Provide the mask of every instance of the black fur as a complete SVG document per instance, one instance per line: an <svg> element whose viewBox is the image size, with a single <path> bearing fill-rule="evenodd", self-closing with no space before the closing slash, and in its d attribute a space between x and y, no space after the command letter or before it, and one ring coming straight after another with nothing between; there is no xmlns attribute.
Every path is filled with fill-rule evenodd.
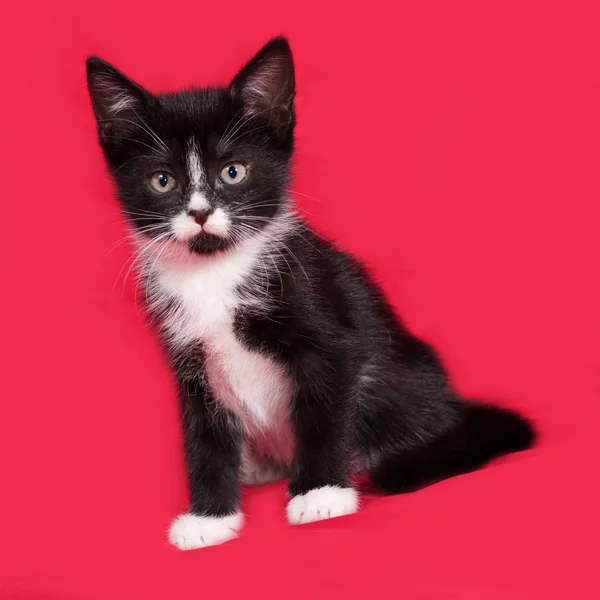
<svg viewBox="0 0 600 600"><path fill-rule="evenodd" d="M289 490L293 496L324 485L349 486L352 472L365 468L375 489L385 493L407 492L447 477L478 468L499 455L528 448L535 440L532 426L514 412L457 398L433 349L412 336L393 313L387 301L358 262L315 234L299 219L285 235L286 260L264 278L247 283L249 288L261 281L274 301L268 310L240 310L235 316L236 335L250 348L269 355L288 368L295 384L291 415L296 443ZM238 209L233 228L249 223L261 230L285 209L293 146L294 110L294 74L288 42L280 38L271 42L243 69L228 88L184 91L178 94L151 95L100 59L92 58L87 62L89 88L98 123L99 138L125 211L135 227L150 238L156 234L147 226L159 225L182 209L189 198L184 153L185 141L191 134L199 141L208 176L203 191L214 205ZM180 386L192 512L203 515L226 515L238 509L240 454L244 431L238 417L218 407L203 369L205 351L200 343L179 346L164 338ZM214 184L222 165L233 159L252 164L252 178L233 191ZM237 244L240 237L218 238L202 234L188 243L190 252L213 257ZM158 196L148 187L148 176L165 168L183 182L176 191ZM252 79L258 75L272 77L270 96L252 96ZM118 92L129 104L115 116L108 108ZM174 308L154 309L159 332L166 313ZM219 142L234 122L239 129L224 145ZM157 147L155 135L166 142L166 149ZM251 116L244 122L238 120L243 113ZM249 292L241 286L239 295Z"/></svg>

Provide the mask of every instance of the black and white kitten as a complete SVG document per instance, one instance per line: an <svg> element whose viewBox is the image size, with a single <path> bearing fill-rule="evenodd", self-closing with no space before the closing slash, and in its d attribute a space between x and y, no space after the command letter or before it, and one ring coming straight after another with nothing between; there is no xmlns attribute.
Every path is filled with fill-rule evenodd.
<svg viewBox="0 0 600 600"><path fill-rule="evenodd" d="M386 494L404 492L479 467L498 455L524 449L533 444L534 432L528 421L505 409L465 401L454 395L434 350L407 331L359 263L312 232L295 212L288 194L293 146L295 81L291 50L285 38L270 41L225 87L152 95L98 57L87 60L87 75L100 143L144 260L142 270L150 311L170 358L179 387L191 501L189 513L179 516L170 527L169 540L181 550L219 544L237 536L242 526L240 485L260 484L290 476L287 518L294 525L356 512L359 498L351 483L351 474L365 470L374 489Z"/></svg>

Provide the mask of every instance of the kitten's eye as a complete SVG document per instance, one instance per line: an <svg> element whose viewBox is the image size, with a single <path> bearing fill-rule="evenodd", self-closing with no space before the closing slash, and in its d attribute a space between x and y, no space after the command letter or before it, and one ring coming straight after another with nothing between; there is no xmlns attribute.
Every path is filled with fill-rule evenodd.
<svg viewBox="0 0 600 600"><path fill-rule="evenodd" d="M247 173L247 168L243 164L239 163L233 163L228 165L223 168L220 174L220 180L224 183L231 185L236 185L243 181L246 177Z"/></svg>
<svg viewBox="0 0 600 600"><path fill-rule="evenodd" d="M164 193L169 192L173 190L177 187L177 182L175 178L170 174L160 172L162 173L155 173L150 179L150 184L154 190L160 193Z"/></svg>

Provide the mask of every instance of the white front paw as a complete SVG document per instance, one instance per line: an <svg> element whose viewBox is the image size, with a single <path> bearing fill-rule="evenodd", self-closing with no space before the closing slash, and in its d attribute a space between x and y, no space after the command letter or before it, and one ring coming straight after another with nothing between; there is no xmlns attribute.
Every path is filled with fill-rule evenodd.
<svg viewBox="0 0 600 600"><path fill-rule="evenodd" d="M342 488L335 486L324 486L310 491L305 494L296 496L290 500L287 506L287 517L290 524L298 524L332 518L354 513L358 510L358 494L353 488Z"/></svg>
<svg viewBox="0 0 600 600"><path fill-rule="evenodd" d="M243 523L243 515L239 513L222 517L200 516L188 513L177 517L171 525L168 536L169 542L181 550L189 550L209 546L221 544L238 536Z"/></svg>

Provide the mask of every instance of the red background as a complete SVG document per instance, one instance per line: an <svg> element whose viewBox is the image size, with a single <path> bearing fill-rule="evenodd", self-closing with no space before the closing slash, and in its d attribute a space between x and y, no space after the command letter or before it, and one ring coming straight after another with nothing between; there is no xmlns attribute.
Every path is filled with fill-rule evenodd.
<svg viewBox="0 0 600 600"><path fill-rule="evenodd" d="M10 2L1 21L1 213L2 333L0 451L0 597L33 599L158 599L199 597L468 599L597 598L598 411L600 318L599 243L600 80L597 2L449 1L337 3L321 1L200 2ZM414 332L437 345L461 392L521 408L538 421L542 434L538 448L406 497L366 497L359 515L293 529L285 523L283 486L273 485L246 493L247 525L240 539L215 548L182 554L169 546L164 535L171 518L187 506L175 391L161 354L135 303L132 276L124 284L131 248L123 242L124 229L101 158L85 84L84 57L97 52L153 90L224 82L272 35L282 32L290 36L297 64L299 118L296 192L312 223L369 262Z"/></svg>

